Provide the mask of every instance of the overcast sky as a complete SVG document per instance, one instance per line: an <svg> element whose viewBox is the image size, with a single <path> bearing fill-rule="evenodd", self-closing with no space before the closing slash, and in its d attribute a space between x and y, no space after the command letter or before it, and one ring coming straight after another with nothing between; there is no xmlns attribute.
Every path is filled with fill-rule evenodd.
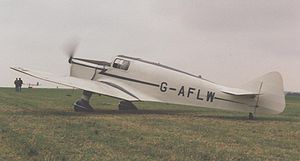
<svg viewBox="0 0 300 161"><path fill-rule="evenodd" d="M145 1L139 0L97 0L5 0L0 0L0 69L1 75L0 86L13 86L13 82L16 77L22 77L25 82L35 82L39 80L29 78L10 70L9 66L20 66L64 75L68 73L69 65L62 49L64 44L74 37L81 38L81 43L75 56L79 57L110 61L115 55L120 54L138 57L152 61L158 62L196 74L218 83L234 87L271 71L278 71L283 75L285 90L300 91L300 1L296 0L207 0L149 0ZM46 86L50 84L39 81Z"/></svg>

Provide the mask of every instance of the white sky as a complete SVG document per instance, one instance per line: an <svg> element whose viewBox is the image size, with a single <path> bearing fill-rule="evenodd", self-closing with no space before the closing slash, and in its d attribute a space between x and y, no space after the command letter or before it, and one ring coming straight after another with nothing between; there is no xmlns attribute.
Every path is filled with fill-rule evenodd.
<svg viewBox="0 0 300 161"><path fill-rule="evenodd" d="M149 0L145 1L139 0L91 0L87 1L77 0L0 0L0 69L1 75L0 86L13 86L13 82L16 77L22 77L25 82L34 82L38 81L10 70L9 66L20 66L38 70L56 73L60 75L67 74L69 65L62 49L64 44L73 37L80 37L81 41L79 48L76 54L77 57L110 61L116 54L121 54L143 58L151 61L155 61L196 74L200 74L205 78L224 85L236 86L271 71L279 71L284 77L285 90L300 91L300 0L250 0L246 1L236 0L189 0ZM45 87L50 85L40 81Z"/></svg>

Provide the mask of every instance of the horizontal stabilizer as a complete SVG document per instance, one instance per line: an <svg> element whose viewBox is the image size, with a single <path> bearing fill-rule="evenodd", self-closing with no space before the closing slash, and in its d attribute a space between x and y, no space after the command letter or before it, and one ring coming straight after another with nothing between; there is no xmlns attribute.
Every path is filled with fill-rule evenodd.
<svg viewBox="0 0 300 161"><path fill-rule="evenodd" d="M227 88L223 87L225 88L221 90L222 92L228 94L236 96L253 96L253 97L257 95L259 95L259 93L246 90L237 88L229 88L225 87Z"/></svg>

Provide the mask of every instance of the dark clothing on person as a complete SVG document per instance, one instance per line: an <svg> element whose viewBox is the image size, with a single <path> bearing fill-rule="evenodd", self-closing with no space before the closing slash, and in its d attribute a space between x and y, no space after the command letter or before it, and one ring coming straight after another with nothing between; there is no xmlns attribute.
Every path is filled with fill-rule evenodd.
<svg viewBox="0 0 300 161"><path fill-rule="evenodd" d="M18 81L19 88L19 92L21 92L21 90L23 82L20 77Z"/></svg>
<svg viewBox="0 0 300 161"><path fill-rule="evenodd" d="M23 82L21 78L17 79L16 77L16 80L14 82L16 91L19 92L21 92L21 90Z"/></svg>
<svg viewBox="0 0 300 161"><path fill-rule="evenodd" d="M18 93L19 89L19 81L16 77L16 80L14 81L15 87L15 89Z"/></svg>

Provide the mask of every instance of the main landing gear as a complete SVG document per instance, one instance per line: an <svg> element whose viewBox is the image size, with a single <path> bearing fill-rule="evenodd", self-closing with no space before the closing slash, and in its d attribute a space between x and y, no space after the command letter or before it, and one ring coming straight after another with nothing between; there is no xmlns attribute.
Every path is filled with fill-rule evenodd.
<svg viewBox="0 0 300 161"><path fill-rule="evenodd" d="M122 111L129 110L134 111L132 110L137 110L137 107L131 102L123 100L122 102L121 100L118 106L120 111L121 110Z"/></svg>
<svg viewBox="0 0 300 161"><path fill-rule="evenodd" d="M83 94L80 100L76 101L74 104L74 110L77 112L93 112L94 110L90 104L89 103L90 99L92 95L92 92L86 91L84 89Z"/></svg>
<svg viewBox="0 0 300 161"><path fill-rule="evenodd" d="M93 93L89 91L85 91L84 89L81 99L75 102L74 105L74 110L77 112L93 112L94 110L90 104L90 99ZM128 101L124 100L122 102L121 100L118 106L119 110L123 111L130 110L132 111L137 110L137 107L132 103Z"/></svg>

